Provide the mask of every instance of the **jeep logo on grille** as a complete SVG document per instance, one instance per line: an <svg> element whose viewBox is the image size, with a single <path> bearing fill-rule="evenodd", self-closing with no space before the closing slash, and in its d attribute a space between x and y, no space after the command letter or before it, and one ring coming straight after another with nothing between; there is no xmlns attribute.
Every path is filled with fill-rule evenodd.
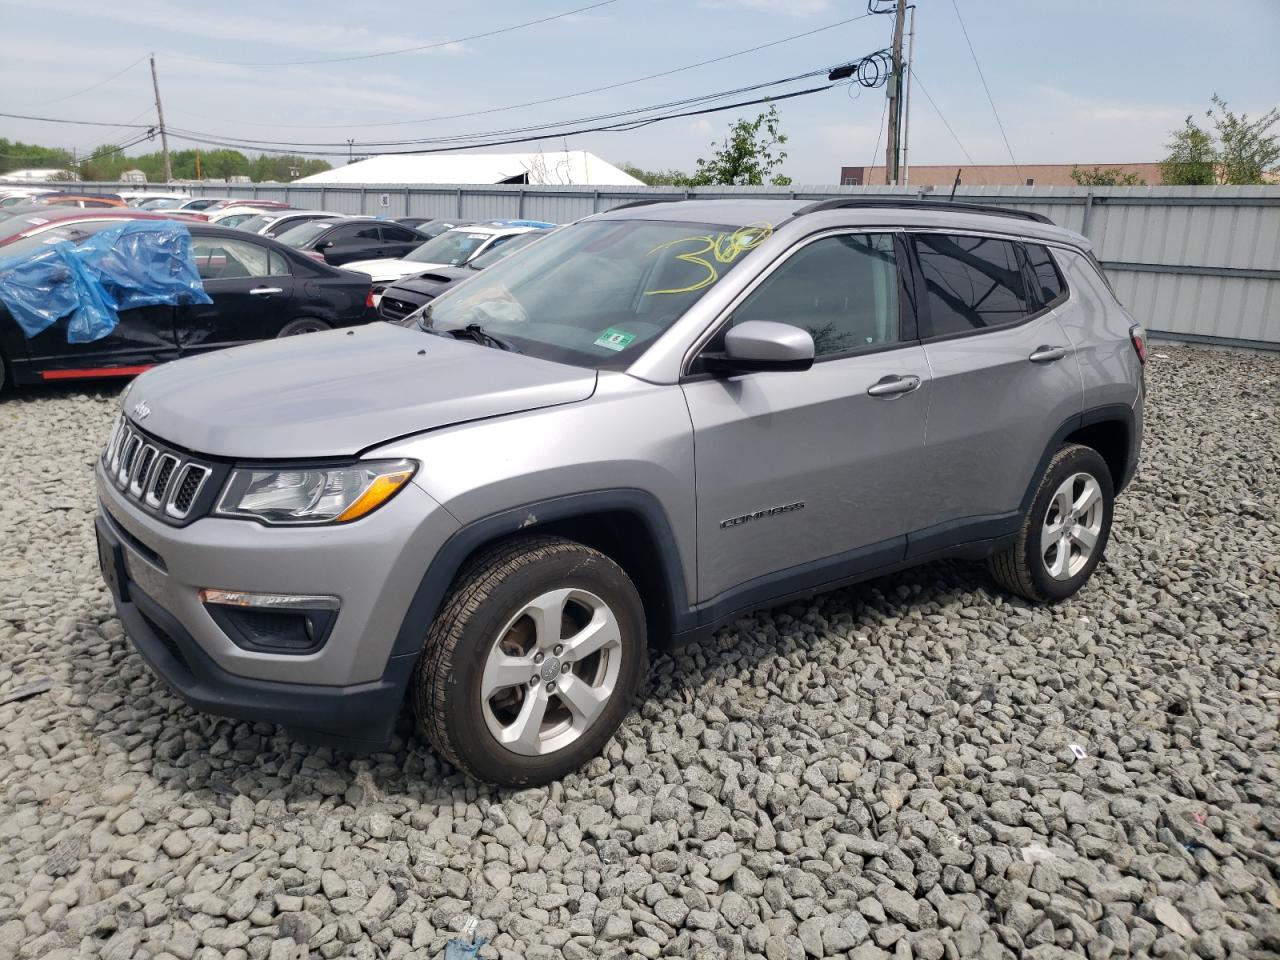
<svg viewBox="0 0 1280 960"><path fill-rule="evenodd" d="M132 415L135 420L142 420L148 417L151 411L144 401L139 401L132 407Z"/></svg>

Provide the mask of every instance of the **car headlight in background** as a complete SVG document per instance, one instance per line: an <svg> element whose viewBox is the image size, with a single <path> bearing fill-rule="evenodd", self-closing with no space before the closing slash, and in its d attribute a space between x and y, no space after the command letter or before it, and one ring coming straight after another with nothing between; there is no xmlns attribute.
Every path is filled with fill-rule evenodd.
<svg viewBox="0 0 1280 960"><path fill-rule="evenodd" d="M364 461L344 466L290 469L238 468L232 471L215 512L219 516L256 519L269 524L314 524L350 522L368 514L389 500L406 485L417 469L417 463L407 460L391 461Z"/></svg>

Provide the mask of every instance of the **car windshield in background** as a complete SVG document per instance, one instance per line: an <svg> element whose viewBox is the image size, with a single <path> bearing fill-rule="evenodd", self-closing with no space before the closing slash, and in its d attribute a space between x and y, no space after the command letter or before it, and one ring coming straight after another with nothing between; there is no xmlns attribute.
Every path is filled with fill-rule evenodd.
<svg viewBox="0 0 1280 960"><path fill-rule="evenodd" d="M78 244L88 237L108 227L117 226L128 221L121 219L116 220L68 224L54 227L26 237L19 238L11 243L0 246L0 259L34 253L47 246L63 240Z"/></svg>
<svg viewBox="0 0 1280 960"><path fill-rule="evenodd" d="M439 332L460 331L472 325L528 354L550 360L594 368L623 368L629 365L749 252L769 237L772 229L768 224L737 226L632 220L583 222L550 234L520 256L505 259L431 303L419 316L419 326Z"/></svg>
<svg viewBox="0 0 1280 960"><path fill-rule="evenodd" d="M537 231L516 236L484 252L467 263L468 267L478 270L485 269L497 263L511 254L543 238L547 234L541 231Z"/></svg>
<svg viewBox="0 0 1280 960"><path fill-rule="evenodd" d="M324 220L305 222L282 233L275 238L280 242L295 248L302 248L318 237L332 226L331 222Z"/></svg>
<svg viewBox="0 0 1280 960"><path fill-rule="evenodd" d="M265 226L275 221L277 217L273 215L254 215L236 224L236 228L250 232L256 232Z"/></svg>
<svg viewBox="0 0 1280 960"><path fill-rule="evenodd" d="M421 245L403 258L408 261L456 266L466 262L479 247L491 238L493 234L473 232L466 228L460 228L445 232Z"/></svg>

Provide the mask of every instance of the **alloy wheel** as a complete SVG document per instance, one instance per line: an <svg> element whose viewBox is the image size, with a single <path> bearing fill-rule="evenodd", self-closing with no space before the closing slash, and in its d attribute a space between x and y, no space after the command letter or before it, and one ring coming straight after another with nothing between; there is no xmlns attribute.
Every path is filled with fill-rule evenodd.
<svg viewBox="0 0 1280 960"><path fill-rule="evenodd" d="M1092 475L1083 472L1074 474L1062 482L1051 499L1044 521L1041 534L1041 555L1047 574L1057 580L1068 580L1075 576L1086 566L1093 554L1102 528L1104 513L1104 505L1101 487Z"/></svg>

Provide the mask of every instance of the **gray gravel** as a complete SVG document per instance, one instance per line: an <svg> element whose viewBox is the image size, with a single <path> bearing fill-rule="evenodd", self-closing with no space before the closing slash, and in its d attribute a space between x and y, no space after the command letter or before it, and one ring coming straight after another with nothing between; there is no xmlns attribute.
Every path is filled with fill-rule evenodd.
<svg viewBox="0 0 1280 960"><path fill-rule="evenodd" d="M1036 609L997 593L979 567L940 564L751 617L676 656L656 658L647 701L597 761L560 784L510 794L464 781L412 738L390 753L359 759L296 744L276 730L193 713L155 681L123 638L95 569L90 466L115 405L111 392L35 391L0 403L0 958L434 958L474 913L487 957L880 957L1061 956L1262 957L1280 952L1280 550L1280 360L1160 347L1150 367L1149 426L1143 470L1121 504L1107 560L1083 595L1054 609ZM4 697L46 676L52 689L4 705Z"/></svg>

